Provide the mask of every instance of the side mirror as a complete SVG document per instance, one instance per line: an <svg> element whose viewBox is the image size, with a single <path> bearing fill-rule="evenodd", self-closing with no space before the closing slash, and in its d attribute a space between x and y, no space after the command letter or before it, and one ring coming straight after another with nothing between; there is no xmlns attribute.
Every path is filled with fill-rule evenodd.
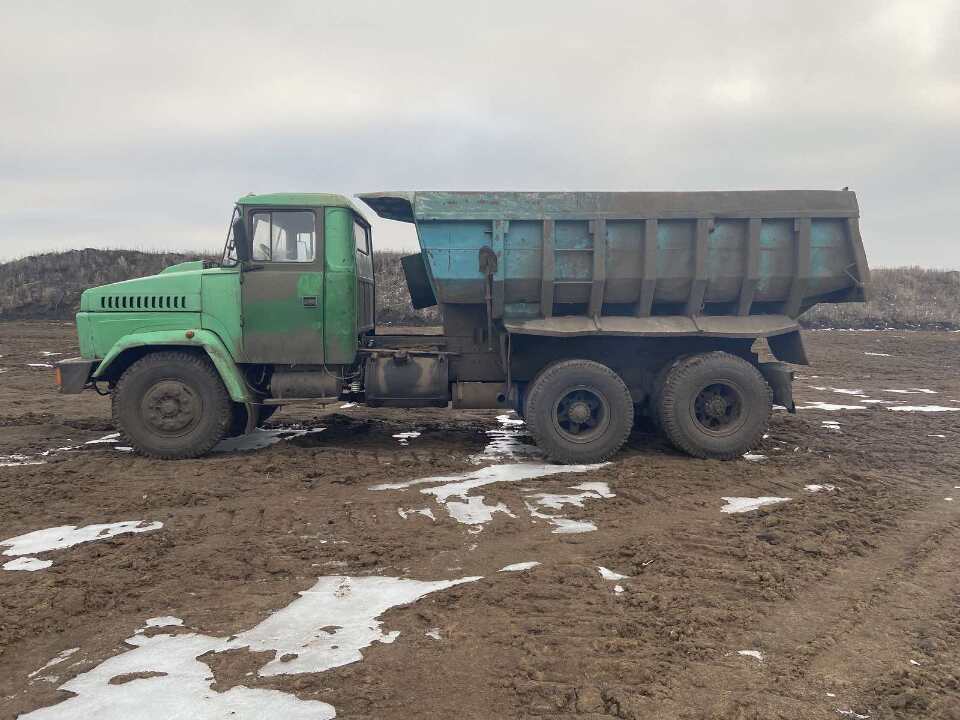
<svg viewBox="0 0 960 720"><path fill-rule="evenodd" d="M232 224L234 249L235 249L237 259L241 263L247 263L250 259L250 248L247 237L245 224L242 217L237 217Z"/></svg>

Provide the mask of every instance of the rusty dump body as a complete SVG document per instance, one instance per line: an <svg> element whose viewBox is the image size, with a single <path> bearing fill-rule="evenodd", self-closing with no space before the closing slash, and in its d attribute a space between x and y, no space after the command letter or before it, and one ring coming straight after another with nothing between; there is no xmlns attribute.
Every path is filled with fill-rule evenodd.
<svg viewBox="0 0 960 720"><path fill-rule="evenodd" d="M359 196L383 217L416 223L422 253L422 280L409 270L415 263L407 261L408 279L414 298L432 297L442 306L483 304L488 280L478 263L480 250L487 247L497 259L492 278L492 311L510 333L551 335L590 334L658 334L769 335L794 329L797 316L816 303L864 301L869 274L858 225L859 209L853 191L756 191L748 192L406 192L369 194Z"/></svg>
<svg viewBox="0 0 960 720"><path fill-rule="evenodd" d="M723 360L708 359L712 352L741 359L762 374L774 402L793 410L790 364L807 364L797 319L807 309L820 302L853 302L866 300L869 273L859 229L859 208L853 191L666 192L473 192L417 191L362 194L358 196L382 217L416 224L421 253L402 260L415 307L441 306L444 333L433 337L376 336L366 339L366 352L404 348L445 353L452 402L462 407L512 407L524 412L531 392L547 370L571 357L611 368L627 387L638 411L655 417L670 368L701 356L724 383ZM708 382L692 402L702 416L705 402L743 419L746 410L713 395ZM779 362L761 363L753 346L762 337ZM755 386L755 399L766 392Z"/></svg>

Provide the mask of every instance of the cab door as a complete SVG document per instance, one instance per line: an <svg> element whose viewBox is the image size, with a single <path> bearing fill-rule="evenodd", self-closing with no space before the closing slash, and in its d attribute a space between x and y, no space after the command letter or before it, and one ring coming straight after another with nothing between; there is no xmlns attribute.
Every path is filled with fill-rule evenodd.
<svg viewBox="0 0 960 720"><path fill-rule="evenodd" d="M242 314L243 336L242 361L249 363L289 364L320 364L324 362L323 319L324 261L322 230L322 209L265 209L250 210L251 262L244 267L242 275Z"/></svg>

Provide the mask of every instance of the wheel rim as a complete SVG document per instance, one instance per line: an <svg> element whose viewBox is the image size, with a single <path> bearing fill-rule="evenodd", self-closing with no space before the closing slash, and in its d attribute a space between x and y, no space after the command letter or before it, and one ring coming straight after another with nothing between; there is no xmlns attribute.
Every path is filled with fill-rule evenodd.
<svg viewBox="0 0 960 720"><path fill-rule="evenodd" d="M610 421L610 413L609 404L605 396L594 388L579 386L570 390L558 400L554 407L553 418L555 428L561 436L572 442L583 443L591 442L604 433Z"/></svg>
<svg viewBox="0 0 960 720"><path fill-rule="evenodd" d="M144 395L141 404L141 415L146 425L152 433L168 437L184 436L196 427L202 415L202 402L198 394L186 384L178 380L163 380L150 387Z"/></svg>
<svg viewBox="0 0 960 720"><path fill-rule="evenodd" d="M717 436L726 436L737 432L747 422L744 410L744 394L736 383L725 380L704 385L693 398L691 410L696 422L704 432Z"/></svg>

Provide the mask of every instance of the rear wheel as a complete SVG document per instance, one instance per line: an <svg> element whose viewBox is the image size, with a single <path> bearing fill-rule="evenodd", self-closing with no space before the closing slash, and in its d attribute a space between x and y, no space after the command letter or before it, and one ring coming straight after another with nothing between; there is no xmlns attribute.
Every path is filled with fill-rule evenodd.
<svg viewBox="0 0 960 720"><path fill-rule="evenodd" d="M225 437L230 428L233 414L231 401L216 370L206 358L184 352L164 351L149 354L132 364L122 375L113 394L113 413L114 421L130 445L143 455L164 459L176 459L194 457L204 454Z"/></svg>
<svg viewBox="0 0 960 720"><path fill-rule="evenodd" d="M767 428L772 405L772 394L769 386L758 370L744 359L728 353L718 351L683 358L674 364L666 374L658 393L657 414L660 425L668 438L675 447L695 457L718 459L734 459L751 449L759 442Z"/></svg>
<svg viewBox="0 0 960 720"><path fill-rule="evenodd" d="M620 449L632 429L634 408L631 394L621 378L610 368L594 361L573 359L557 362L543 369L528 387L524 411L524 416L531 433L539 446L552 460L562 463L592 463L606 460Z"/></svg>

